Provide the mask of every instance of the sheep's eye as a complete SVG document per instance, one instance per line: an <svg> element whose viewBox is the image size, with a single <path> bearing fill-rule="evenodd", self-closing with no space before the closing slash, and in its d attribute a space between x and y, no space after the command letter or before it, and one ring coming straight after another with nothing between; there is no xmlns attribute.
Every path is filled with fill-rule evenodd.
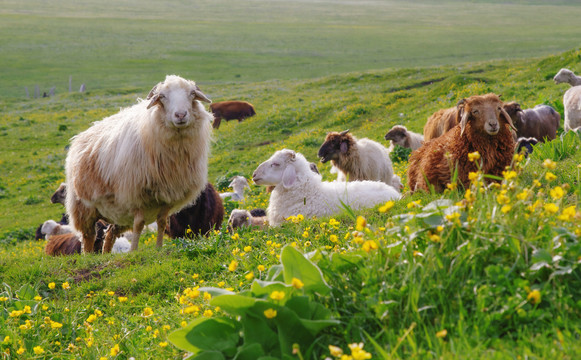
<svg viewBox="0 0 581 360"><path fill-rule="evenodd" d="M159 94L158 97L158 99L164 99L166 96L163 94Z"/></svg>
<svg viewBox="0 0 581 360"><path fill-rule="evenodd" d="M273 163L272 162L271 167L277 167L281 165L277 163Z"/></svg>
<svg viewBox="0 0 581 360"><path fill-rule="evenodd" d="M477 110L472 110L472 114L475 115L476 115L480 112Z"/></svg>

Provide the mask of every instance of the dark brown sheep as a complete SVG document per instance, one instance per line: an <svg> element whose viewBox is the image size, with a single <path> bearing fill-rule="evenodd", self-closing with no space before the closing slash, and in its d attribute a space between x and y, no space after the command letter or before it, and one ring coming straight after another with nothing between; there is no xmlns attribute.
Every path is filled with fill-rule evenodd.
<svg viewBox="0 0 581 360"><path fill-rule="evenodd" d="M236 119L240 122L246 118L254 116L256 114L253 104L243 101L225 101L221 102L215 102L210 105L210 109L214 116L213 127L218 130L222 118L228 121Z"/></svg>
<svg viewBox="0 0 581 360"><path fill-rule="evenodd" d="M517 134L519 138L523 137L528 138L532 137L541 142L549 141L555 139L557 130L559 127L561 118L560 114L551 107L546 105L538 105L531 109L526 109L519 113L516 120L515 119L514 124L517 129Z"/></svg>
<svg viewBox="0 0 581 360"><path fill-rule="evenodd" d="M515 143L511 130L514 126L510 117L503 108L503 103L497 95L493 94L474 96L462 100L458 103L457 110L459 124L443 135L426 143L420 148L412 153L409 161L408 174L408 184L411 191L423 190L429 191L428 184L432 185L437 192L442 192L451 181L451 176L456 166L458 171L458 182L466 188L469 186L469 173L478 171L476 163L469 161L468 154L478 151L481 157L481 171L486 174L501 176L506 167L511 163L515 147Z"/></svg>
<svg viewBox="0 0 581 360"><path fill-rule="evenodd" d="M224 215L224 208L222 200L218 193L209 182L195 202L178 212L170 216L167 229L167 233L173 238L182 237L186 237L189 228L194 235L206 235L211 229L220 230Z"/></svg>

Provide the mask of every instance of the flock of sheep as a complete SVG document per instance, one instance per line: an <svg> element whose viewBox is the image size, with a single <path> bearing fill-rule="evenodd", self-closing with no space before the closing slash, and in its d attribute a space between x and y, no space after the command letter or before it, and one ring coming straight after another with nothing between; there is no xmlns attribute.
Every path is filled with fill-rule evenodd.
<svg viewBox="0 0 581 360"><path fill-rule="evenodd" d="M93 124L89 129L72 138L65 165L66 179L50 201L65 204L66 214L60 224L49 220L39 228L40 233L50 235L45 251L50 255L137 250L140 235L147 223L157 229L157 247L162 246L164 234L180 238L189 233L206 234L212 229L220 229L224 215L223 199L241 200L248 183L244 177L235 177L230 185L235 192L219 194L207 180L209 151L212 127L218 127L221 114L207 112L202 102L212 103L194 82L169 74L165 80L154 87L145 100ZM438 110L427 120L423 135L414 133L399 125L392 128L384 137L393 144L414 149L409 161L408 184L411 191L426 190L443 191L451 180L452 171L457 170L459 185L469 186L468 173L476 170L476 163L468 161L468 154L478 151L481 156L480 170L486 173L499 176L510 163L518 144L528 144L555 139L561 116L551 107L544 105L523 111L516 102L505 103L494 93L461 99L454 108ZM315 164L311 163L301 154L288 149L278 151L257 167L252 176L255 184L267 186L271 193L267 210L233 210L229 220L229 231L241 226L278 226L291 216L320 217L340 213L344 204L354 209L369 208L387 201L401 199L401 179L394 174L388 147L366 138L358 139L347 131L328 133L318 152L321 162L331 161L338 180L324 182ZM565 131L578 129L581 125L581 78L563 68L554 78L555 82L568 82L573 86L564 94ZM245 103L246 111L238 120L256 114L251 104Z"/></svg>

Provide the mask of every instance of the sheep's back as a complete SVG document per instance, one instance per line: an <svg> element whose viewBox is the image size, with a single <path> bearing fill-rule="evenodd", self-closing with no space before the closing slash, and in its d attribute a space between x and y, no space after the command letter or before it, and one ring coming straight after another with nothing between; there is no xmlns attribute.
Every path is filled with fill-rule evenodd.
<svg viewBox="0 0 581 360"><path fill-rule="evenodd" d="M390 183L393 172L391 161L389 155L389 151L383 146L375 141L364 138L358 140L357 143L360 161L361 175L349 179L356 180L364 180L381 181L386 183Z"/></svg>

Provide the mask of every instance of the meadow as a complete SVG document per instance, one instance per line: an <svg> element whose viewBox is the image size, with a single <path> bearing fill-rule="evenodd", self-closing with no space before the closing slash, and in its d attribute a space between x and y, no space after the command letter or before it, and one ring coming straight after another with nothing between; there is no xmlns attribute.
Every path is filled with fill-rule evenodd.
<svg viewBox="0 0 581 360"><path fill-rule="evenodd" d="M207 238L166 239L162 249L155 248L155 234L144 233L137 253L52 257L43 254L44 241L33 241L35 228L46 219L59 219L64 209L48 200L64 177L63 166L69 139L98 120L134 103L169 71L198 80L203 91L215 100L235 98L253 102L258 115L242 123L224 122L214 134L208 179L224 191L232 174L250 177L255 167L281 147L295 149L316 163L316 153L327 131L350 129L354 135L380 141L389 128L398 123L420 133L428 115L469 95L493 92L526 108L548 103L563 115L562 95L569 86L553 84L552 78L563 66L581 75L581 52L575 32L570 31L581 8L572 1L517 1L429 2L371 1L356 7L353 2L251 2L251 8L232 1L196 2L196 14L182 24L177 20L192 8L190 2L172 1L162 10L151 2L123 1L115 11L96 1L84 5L62 0L57 8L39 1L27 0L25 8L15 1L4 1L0 16L1 65L5 70L0 90L0 352L5 359L181 359L190 355L198 359L402 359L417 358L476 359L576 359L581 351L581 247L580 240L581 138L572 132L537 147L529 158L517 157L497 185L485 187L482 174L476 174L469 190L449 189L443 194L409 193L406 187L402 200L363 211L346 211L331 218L305 219L299 216L274 229L211 233ZM243 203L226 202L226 209L267 207L268 193L252 184ZM59 83L55 97L25 100L21 88L38 83L44 89ZM65 91L71 70L79 70L89 86L85 94ZM393 167L406 183L407 154L401 151ZM480 46L466 46L452 54L444 48L491 38L497 28L495 39ZM475 10L493 25L476 27L468 15ZM325 179L332 180L328 164L318 164ZM247 48L237 41L234 33L244 34ZM424 37L425 43L403 42ZM182 53L175 49L191 41ZM560 13L558 23L549 19Z"/></svg>

